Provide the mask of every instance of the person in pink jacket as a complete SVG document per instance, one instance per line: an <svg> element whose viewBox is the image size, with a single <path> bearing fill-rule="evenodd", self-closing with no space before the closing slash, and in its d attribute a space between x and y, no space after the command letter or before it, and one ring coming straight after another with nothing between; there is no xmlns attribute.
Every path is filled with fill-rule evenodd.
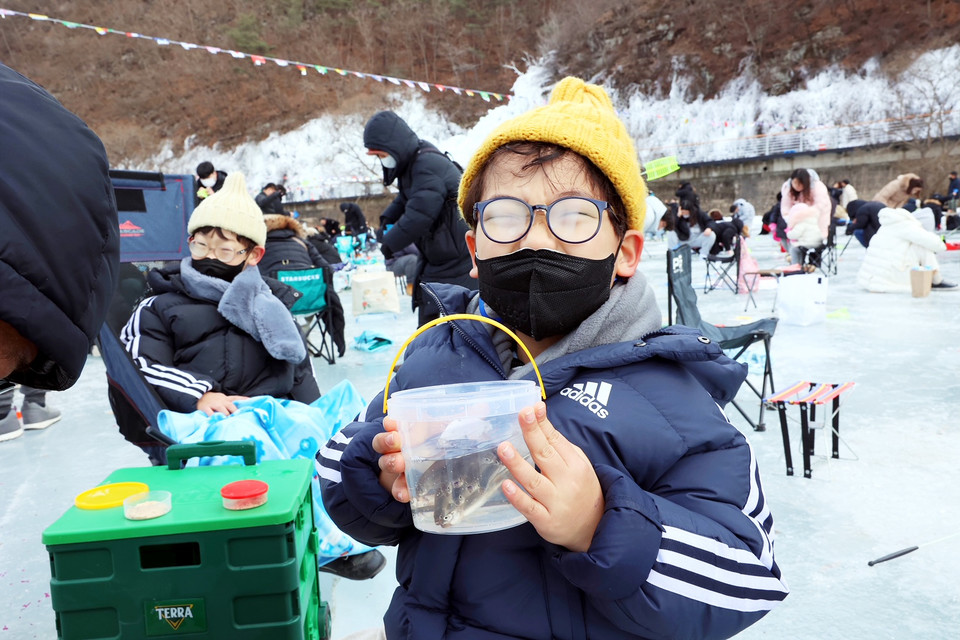
<svg viewBox="0 0 960 640"><path fill-rule="evenodd" d="M799 168L794 170L789 179L784 182L781 189L782 198L780 203L781 213L785 220L789 220L789 213L794 206L799 203L813 207L817 213L817 222L822 242L826 241L828 235L832 206L832 202L828 190L814 170L810 169ZM805 252L804 248L796 248L791 244L789 248L792 263L801 263Z"/></svg>

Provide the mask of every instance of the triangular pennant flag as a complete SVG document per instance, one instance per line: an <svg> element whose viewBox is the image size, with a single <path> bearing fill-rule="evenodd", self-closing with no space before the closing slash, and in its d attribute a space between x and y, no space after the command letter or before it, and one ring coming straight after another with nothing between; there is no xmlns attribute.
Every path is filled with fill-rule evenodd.
<svg viewBox="0 0 960 640"><path fill-rule="evenodd" d="M273 60L277 66L282 67L286 67L291 63L287 60L278 59L274 58Z"/></svg>
<svg viewBox="0 0 960 640"><path fill-rule="evenodd" d="M314 65L315 70L316 69L318 73L322 75L326 75L328 71L326 67L318 65Z"/></svg>
<svg viewBox="0 0 960 640"><path fill-rule="evenodd" d="M305 66L301 64L297 64L296 66L297 68L300 72L302 76L306 76L307 74L306 68Z"/></svg>
<svg viewBox="0 0 960 640"><path fill-rule="evenodd" d="M158 38L154 40L158 45L163 46L165 46L170 45L170 41L166 39L162 38Z"/></svg>
<svg viewBox="0 0 960 640"><path fill-rule="evenodd" d="M264 57L263 56L255 55L251 55L250 58L255 65L255 66L259 66L264 64L266 61Z"/></svg>
<svg viewBox="0 0 960 640"><path fill-rule="evenodd" d="M106 35L108 32L108 30L104 28L100 27L94 27L94 30L100 35Z"/></svg>
<svg viewBox="0 0 960 640"><path fill-rule="evenodd" d="M428 83L422 81L417 83L417 84L422 90L426 92L430 92L430 87Z"/></svg>

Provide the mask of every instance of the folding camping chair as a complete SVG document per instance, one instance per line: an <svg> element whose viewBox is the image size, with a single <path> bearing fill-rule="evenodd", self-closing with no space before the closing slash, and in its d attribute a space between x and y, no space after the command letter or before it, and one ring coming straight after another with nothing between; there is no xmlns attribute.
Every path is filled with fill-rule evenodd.
<svg viewBox="0 0 960 640"><path fill-rule="evenodd" d="M737 326L720 326L704 322L697 307L697 297L691 281L691 252L689 246L682 245L667 251L668 299L668 318L671 325L675 322L698 330L706 337L716 342L725 350L735 350L734 360L740 359L749 347L757 343L763 343L765 357L764 370L761 385L759 389L748 379L744 381L760 401L759 418L755 423L734 399L732 404L756 431L765 431L764 417L765 405L764 398L769 392L773 394L774 386L770 349L770 343L778 322L777 318L768 318ZM674 302L676 306L676 318L674 314Z"/></svg>
<svg viewBox="0 0 960 640"><path fill-rule="evenodd" d="M163 434L159 428L158 415L166 406L151 384L146 381L115 333L108 324L104 322L99 332L97 341L105 367L108 386L108 399L121 433L125 439L141 448L147 454L154 465L166 465L165 448L175 442Z"/></svg>
<svg viewBox="0 0 960 640"><path fill-rule="evenodd" d="M704 289L705 294L713 290L726 287L737 293L740 274L740 263L742 238L738 234L735 238L732 254L723 256L719 254L709 255L705 257L706 271Z"/></svg>
<svg viewBox="0 0 960 640"><path fill-rule="evenodd" d="M837 228L836 219L831 217L828 229L828 233L826 243L816 250L808 252L807 256L810 264L813 264L825 276L837 275L839 257L842 252L838 252L837 245Z"/></svg>
<svg viewBox="0 0 960 640"><path fill-rule="evenodd" d="M311 269L282 271L276 272L278 280L295 288L301 294L291 310L304 332L308 350L311 356L323 358L330 364L334 364L336 358L331 331L332 315L329 296L332 291L332 270L328 266ZM319 332L319 340L315 343L314 332Z"/></svg>

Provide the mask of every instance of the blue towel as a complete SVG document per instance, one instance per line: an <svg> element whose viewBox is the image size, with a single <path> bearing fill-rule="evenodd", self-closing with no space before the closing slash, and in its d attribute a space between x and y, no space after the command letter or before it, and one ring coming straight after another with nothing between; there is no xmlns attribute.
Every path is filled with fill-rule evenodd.
<svg viewBox="0 0 960 640"><path fill-rule="evenodd" d="M159 413L159 427L164 434L179 443L191 443L220 440L249 440L257 444L257 461L302 458L314 460L319 449L344 426L354 420L367 404L349 380L343 380L311 404L260 396L237 402L238 411L229 416L218 413L208 417L201 411L185 414L164 410ZM326 513L321 500L318 476L314 473L312 480L313 510L319 539L318 562L321 566L341 556L364 553L372 549L340 531ZM244 464L240 456L216 456L190 459L188 465Z"/></svg>

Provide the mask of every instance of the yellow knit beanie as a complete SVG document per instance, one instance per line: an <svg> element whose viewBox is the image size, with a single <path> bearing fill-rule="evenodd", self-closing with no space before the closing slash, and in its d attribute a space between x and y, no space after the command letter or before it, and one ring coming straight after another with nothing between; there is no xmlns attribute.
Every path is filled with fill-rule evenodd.
<svg viewBox="0 0 960 640"><path fill-rule="evenodd" d="M466 168L459 187L458 203L462 214L466 195L471 184L494 151L507 143L524 141L547 142L567 148L587 158L609 178L625 205L628 228L642 231L646 208L647 188L642 178L635 148L625 126L615 113L611 100L603 88L573 77L567 77L560 81L553 90L548 104L530 111L499 125L477 150Z"/></svg>
<svg viewBox="0 0 960 640"><path fill-rule="evenodd" d="M190 217L187 230L191 234L197 229L204 227L218 227L249 239L259 246L265 246L267 231L261 209L247 191L244 175L238 171L228 174L222 189L202 200Z"/></svg>

